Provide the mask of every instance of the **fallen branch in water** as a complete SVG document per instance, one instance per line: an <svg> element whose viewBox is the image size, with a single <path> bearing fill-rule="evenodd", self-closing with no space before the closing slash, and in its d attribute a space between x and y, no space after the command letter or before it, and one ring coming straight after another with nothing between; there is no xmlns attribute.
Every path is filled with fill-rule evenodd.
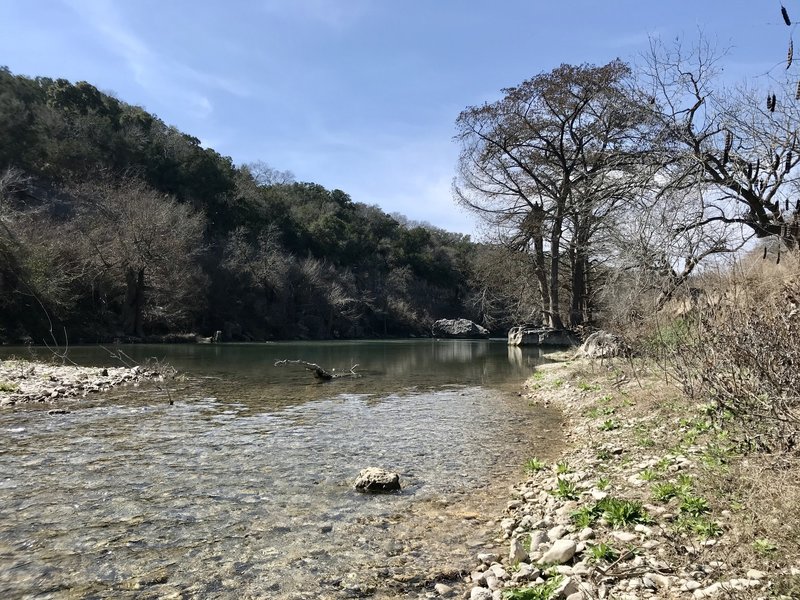
<svg viewBox="0 0 800 600"><path fill-rule="evenodd" d="M302 366L307 370L312 372L315 378L321 381L329 381L336 378L347 377L361 377L361 374L354 372L358 364L353 365L348 372L335 373L335 369L330 373L318 365L316 364L301 360L293 360L283 359L275 362L273 366L282 366L288 364L294 364Z"/></svg>

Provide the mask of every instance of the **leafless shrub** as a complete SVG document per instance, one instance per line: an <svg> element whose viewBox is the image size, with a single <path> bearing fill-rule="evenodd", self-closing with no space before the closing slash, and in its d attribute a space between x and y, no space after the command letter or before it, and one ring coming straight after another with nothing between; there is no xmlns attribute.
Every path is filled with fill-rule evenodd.
<svg viewBox="0 0 800 600"><path fill-rule="evenodd" d="M778 264L750 259L739 264L733 272L721 279L717 290L707 286L690 319L686 320L674 352L673 370L686 391L693 396L712 400L717 417L723 421L735 439L751 450L800 452L800 347L796 344L800 336L800 259L794 255Z"/></svg>

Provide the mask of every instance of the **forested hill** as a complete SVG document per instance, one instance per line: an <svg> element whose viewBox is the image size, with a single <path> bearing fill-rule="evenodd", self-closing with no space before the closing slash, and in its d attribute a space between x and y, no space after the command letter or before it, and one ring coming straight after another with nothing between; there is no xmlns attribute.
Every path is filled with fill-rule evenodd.
<svg viewBox="0 0 800 600"><path fill-rule="evenodd" d="M230 340L398 336L428 334L433 318L465 316L501 329L510 318L506 307L486 301L487 293L475 277L490 250L472 244L467 236L399 221L377 207L352 201L346 193L310 183L294 183L287 174L262 167L240 166L148 112L103 93L88 83L19 76L0 68L0 342L49 339L51 327L60 340L66 332L72 342L136 338L182 332L210 335L218 329Z"/></svg>

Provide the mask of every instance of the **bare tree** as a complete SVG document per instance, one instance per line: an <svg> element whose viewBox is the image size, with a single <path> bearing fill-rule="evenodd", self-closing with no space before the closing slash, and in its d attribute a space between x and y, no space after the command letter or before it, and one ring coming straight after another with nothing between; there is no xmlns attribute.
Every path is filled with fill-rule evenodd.
<svg viewBox="0 0 800 600"><path fill-rule="evenodd" d="M461 150L458 175L454 185L456 200L494 226L497 238L510 247L530 253L547 324L557 329L563 326L561 299L562 253L568 247L572 273L571 282L570 322L575 326L583 322L586 314L586 285L592 239L600 225L635 188L641 165L639 139L647 118L629 95L628 80L631 74L629 66L617 60L601 67L564 65L506 90L503 100L465 109L457 120Z"/></svg>
<svg viewBox="0 0 800 600"><path fill-rule="evenodd" d="M727 87L721 82L720 54L702 37L694 46L687 48L680 40L669 46L653 39L641 75L641 103L651 108L652 117L659 130L652 147L662 160L661 177L667 180L663 189L686 194L687 202L694 202L693 218L681 227L701 228L713 223L740 226L759 238L775 236L791 247L796 247L800 238L800 205L793 199L797 192L800 157L798 142L799 108L794 99L796 92L794 85L763 79L768 85Z"/></svg>
<svg viewBox="0 0 800 600"><path fill-rule="evenodd" d="M121 282L124 290L122 313L125 334L143 336L145 309L155 318L179 320L203 298L197 291L200 275L197 259L202 249L203 218L189 207L133 178L116 182L110 181L83 185L76 190L80 204L78 225L90 248L90 261L98 271L110 273Z"/></svg>
<svg viewBox="0 0 800 600"><path fill-rule="evenodd" d="M281 171L274 168L263 161L256 161L246 164L241 168L249 172L255 182L260 186L283 185L295 182L295 177L293 173L287 170Z"/></svg>

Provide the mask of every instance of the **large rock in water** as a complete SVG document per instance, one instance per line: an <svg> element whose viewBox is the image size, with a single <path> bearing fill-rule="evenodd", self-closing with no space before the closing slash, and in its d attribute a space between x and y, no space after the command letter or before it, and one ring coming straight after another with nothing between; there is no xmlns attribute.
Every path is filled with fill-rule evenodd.
<svg viewBox="0 0 800 600"><path fill-rule="evenodd" d="M523 326L511 328L508 334L508 345L517 346L531 345L540 346L556 346L563 347L578 346L578 341L576 337L568 331L564 330L545 328L534 328Z"/></svg>
<svg viewBox="0 0 800 600"><path fill-rule="evenodd" d="M361 470L354 483L355 489L362 492L388 492L400 490L399 474L389 472L383 469L374 467L371 467Z"/></svg>
<svg viewBox="0 0 800 600"><path fill-rule="evenodd" d="M483 327L467 319L459 319L443 319L435 321L432 327L432 333L434 337L447 338L459 338L463 339L476 338L489 338L489 331Z"/></svg>

